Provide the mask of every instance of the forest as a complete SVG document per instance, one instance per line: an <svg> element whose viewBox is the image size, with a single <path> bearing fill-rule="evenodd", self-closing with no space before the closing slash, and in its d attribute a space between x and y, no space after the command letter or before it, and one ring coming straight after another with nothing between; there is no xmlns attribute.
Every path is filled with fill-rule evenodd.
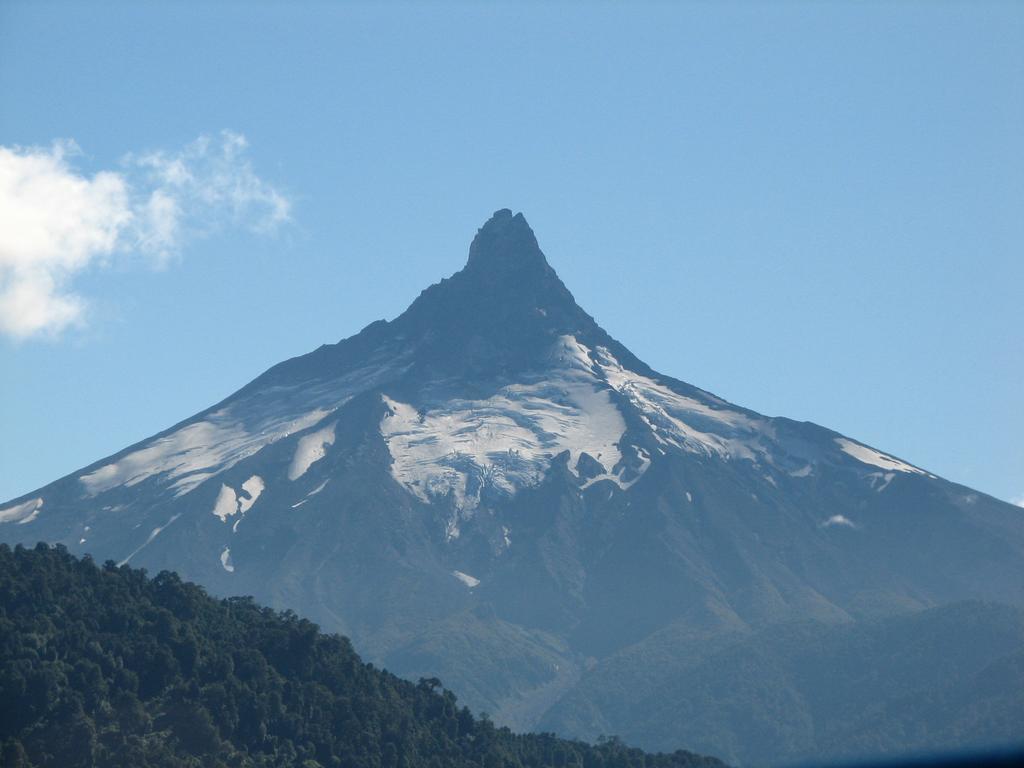
<svg viewBox="0 0 1024 768"><path fill-rule="evenodd" d="M468 711L436 678L407 681L362 662L346 638L320 632L316 625L288 611L278 613L247 598L215 599L170 571L149 577L144 570L72 557L63 547L40 544L33 548L0 546L0 763L9 768L76 768L120 766L127 768L399 768L475 766L481 768L717 768L722 762L683 751L655 755L625 746L617 737L601 738L595 746L546 734L518 735Z"/></svg>

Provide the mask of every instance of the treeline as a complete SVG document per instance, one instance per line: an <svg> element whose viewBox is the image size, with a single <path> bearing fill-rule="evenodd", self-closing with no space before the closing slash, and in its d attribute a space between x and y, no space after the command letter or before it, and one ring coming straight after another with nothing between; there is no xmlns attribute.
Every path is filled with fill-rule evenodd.
<svg viewBox="0 0 1024 768"><path fill-rule="evenodd" d="M719 761L684 752L650 755L609 738L594 746L545 734L520 736L474 716L434 679L411 683L361 661L346 638L320 633L317 626L289 612L279 613L242 598L215 600L198 587L167 571L149 579L145 571L73 558L62 548L41 544L32 549L0 547L0 763L7 768L53 767L198 768L419 768L518 768L522 767L643 768L721 766Z"/></svg>

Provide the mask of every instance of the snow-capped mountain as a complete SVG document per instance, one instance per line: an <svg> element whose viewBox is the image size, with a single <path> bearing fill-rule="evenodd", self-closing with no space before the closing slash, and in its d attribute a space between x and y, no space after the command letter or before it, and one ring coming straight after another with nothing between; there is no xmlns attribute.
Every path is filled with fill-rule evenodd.
<svg viewBox="0 0 1024 768"><path fill-rule="evenodd" d="M424 291L401 317L372 323L355 336L281 363L218 404L153 437L0 507L0 539L11 543L57 542L101 560L176 571L220 594L250 594L351 636L359 652L403 675L437 674L466 701L516 726L561 725L555 705L609 661L662 631L745 632L796 618L841 623L975 597L1024 605L1024 516L1013 506L936 477L927 470L819 426L760 415L648 368L580 308L547 262L523 216L502 209L478 231L464 269ZM593 721L616 728L594 705Z"/></svg>

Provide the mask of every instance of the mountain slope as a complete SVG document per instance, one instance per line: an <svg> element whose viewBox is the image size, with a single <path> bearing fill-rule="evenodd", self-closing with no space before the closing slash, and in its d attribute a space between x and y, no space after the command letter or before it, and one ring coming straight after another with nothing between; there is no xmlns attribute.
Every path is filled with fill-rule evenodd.
<svg viewBox="0 0 1024 768"><path fill-rule="evenodd" d="M548 712L541 727L591 738L616 725L628 725L619 734L629 741L653 747L682 741L699 750L713 748L726 760L740 764L818 763L851 760L867 754L961 750L1024 744L1020 729L1024 714L1024 610L989 603L965 602L853 624L827 625L815 622L794 622L716 636L712 642L679 626L669 627L601 662L575 689ZM636 683L646 675L651 677L645 686Z"/></svg>
<svg viewBox="0 0 1024 768"><path fill-rule="evenodd" d="M166 571L152 580L132 568L103 568L42 545L33 550L0 548L0 758L8 768L39 766L261 766L315 768L319 766L589 766L722 766L719 761L686 753L647 755L614 742L595 747L542 735L516 735L472 717L450 692L436 689L436 681L407 682L362 663L345 638L321 635L316 626L289 613L277 614L245 600L214 601L199 588Z"/></svg>
<svg viewBox="0 0 1024 768"><path fill-rule="evenodd" d="M470 705L518 727L532 727L595 666L668 627L680 626L709 638L794 620L845 623L974 598L1024 606L1024 519L1017 509L817 425L761 415L650 369L604 331L575 301L547 262L523 216L499 210L477 233L464 269L424 291L396 320L375 322L353 337L277 365L227 399L166 431L1 507L0 539L11 542L59 541L75 552L156 569L173 569L219 594L250 594L274 606L290 607L349 637L365 656L410 677L442 673ZM613 730L627 732L632 724L612 722Z"/></svg>

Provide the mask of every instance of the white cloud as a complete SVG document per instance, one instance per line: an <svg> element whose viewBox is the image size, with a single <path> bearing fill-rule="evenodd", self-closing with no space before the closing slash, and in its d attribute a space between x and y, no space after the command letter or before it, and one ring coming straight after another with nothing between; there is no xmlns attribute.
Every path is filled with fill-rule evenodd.
<svg viewBox="0 0 1024 768"><path fill-rule="evenodd" d="M136 233L139 247L164 261L176 252L186 226L194 234L205 234L227 224L243 227L262 233L269 232L290 219L290 203L286 197L257 176L245 154L249 143L243 135L224 130L216 139L203 135L176 153L160 151L128 155L124 164L143 177L140 186L151 191L142 203L141 225Z"/></svg>
<svg viewBox="0 0 1024 768"><path fill-rule="evenodd" d="M90 175L78 170L71 161L79 152L73 141L56 142L50 147L0 147L0 333L19 339L40 335L55 335L84 319L88 301L75 291L74 278L87 269L107 265L116 254L139 253L150 257L157 266L166 264L190 237L201 237L228 225L266 234L290 219L290 203L284 195L258 177L246 155L247 141L242 135L226 131L215 137L202 136L180 150L127 155L117 170L103 170Z"/></svg>
<svg viewBox="0 0 1024 768"><path fill-rule="evenodd" d="M1012 499L1011 499L1010 503L1020 507L1024 507L1024 494L1022 494Z"/></svg>
<svg viewBox="0 0 1024 768"><path fill-rule="evenodd" d="M64 289L72 275L113 252L132 217L126 180L118 173L100 172L90 178L74 173L68 165L67 156L77 151L72 142L58 142L48 150L0 147L0 332L19 337L47 330L59 331L80 318L83 310L83 300Z"/></svg>
<svg viewBox="0 0 1024 768"><path fill-rule="evenodd" d="M857 527L850 519L842 515L837 514L830 517L822 523L822 527L840 526L853 528Z"/></svg>

